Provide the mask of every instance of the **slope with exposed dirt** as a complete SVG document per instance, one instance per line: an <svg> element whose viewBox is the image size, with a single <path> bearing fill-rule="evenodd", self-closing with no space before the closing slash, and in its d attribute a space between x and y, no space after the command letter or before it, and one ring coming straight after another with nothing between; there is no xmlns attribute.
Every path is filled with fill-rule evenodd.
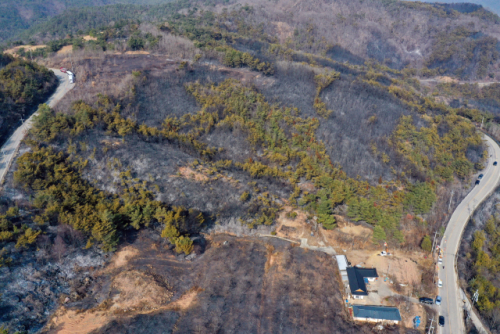
<svg viewBox="0 0 500 334"><path fill-rule="evenodd" d="M348 320L348 315L342 303L336 266L332 258L321 252L313 252L292 246L287 242L275 239L237 238L224 235L210 236L207 250L190 261L177 257L153 232L141 231L125 246L115 254L108 267L95 274L92 285L81 301L66 304L57 311L44 329L43 333L171 333L244 332L267 333L275 332L356 333L371 333L371 326L356 325Z"/></svg>

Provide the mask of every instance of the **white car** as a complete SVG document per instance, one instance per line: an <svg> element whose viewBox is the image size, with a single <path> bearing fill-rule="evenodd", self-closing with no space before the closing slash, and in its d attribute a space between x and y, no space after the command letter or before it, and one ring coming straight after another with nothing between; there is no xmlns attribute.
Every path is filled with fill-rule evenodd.
<svg viewBox="0 0 500 334"><path fill-rule="evenodd" d="M443 287L443 283L441 279L438 279L438 286L439 288Z"/></svg>
<svg viewBox="0 0 500 334"><path fill-rule="evenodd" d="M387 256L387 252L385 251L383 251L378 255L383 256Z"/></svg>
<svg viewBox="0 0 500 334"><path fill-rule="evenodd" d="M442 257L438 258L438 263L441 264L443 263L443 259L441 258Z"/></svg>

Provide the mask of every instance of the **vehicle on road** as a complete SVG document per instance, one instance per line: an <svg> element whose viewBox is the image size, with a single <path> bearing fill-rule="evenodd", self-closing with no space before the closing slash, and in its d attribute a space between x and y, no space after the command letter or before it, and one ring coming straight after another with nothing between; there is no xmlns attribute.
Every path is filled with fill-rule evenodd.
<svg viewBox="0 0 500 334"><path fill-rule="evenodd" d="M476 185L480 184L480 180L476 180L475 185Z"/></svg>
<svg viewBox="0 0 500 334"><path fill-rule="evenodd" d="M497 166L497 161L495 161L494 163L493 161L493 166Z"/></svg>
<svg viewBox="0 0 500 334"><path fill-rule="evenodd" d="M63 67L61 67L60 70L61 72L66 73L67 71L67 69Z"/></svg>
<svg viewBox="0 0 500 334"><path fill-rule="evenodd" d="M440 296L437 296L435 302L436 305L441 305L441 302L442 300Z"/></svg>
<svg viewBox="0 0 500 334"><path fill-rule="evenodd" d="M419 302L425 304L431 305L435 303L434 302L432 298L425 297L421 297L420 299L419 297Z"/></svg>
<svg viewBox="0 0 500 334"><path fill-rule="evenodd" d="M438 279L438 283L437 284L439 288L443 287L443 283L441 279Z"/></svg>
<svg viewBox="0 0 500 334"><path fill-rule="evenodd" d="M482 179L484 175L482 174L481 173L478 177L478 179Z"/></svg>
<svg viewBox="0 0 500 334"><path fill-rule="evenodd" d="M443 261L442 257L439 257L438 260L438 264L442 264L443 262Z"/></svg>
<svg viewBox="0 0 500 334"><path fill-rule="evenodd" d="M445 323L445 319L444 316L439 316L439 325L442 327L444 327Z"/></svg>

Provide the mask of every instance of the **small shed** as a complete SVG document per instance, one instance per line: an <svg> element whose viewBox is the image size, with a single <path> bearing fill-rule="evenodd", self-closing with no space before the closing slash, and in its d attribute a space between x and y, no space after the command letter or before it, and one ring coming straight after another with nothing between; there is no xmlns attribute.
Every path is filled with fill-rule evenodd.
<svg viewBox="0 0 500 334"><path fill-rule="evenodd" d="M337 261L338 267L341 277L342 281L348 281L348 276L347 271L346 271L349 265L347 259L345 255L336 255L336 259Z"/></svg>
<svg viewBox="0 0 500 334"><path fill-rule="evenodd" d="M353 320L357 321L361 321L391 324L398 324L401 320L401 316L398 308L394 307L381 306L363 305L353 305L352 310Z"/></svg>

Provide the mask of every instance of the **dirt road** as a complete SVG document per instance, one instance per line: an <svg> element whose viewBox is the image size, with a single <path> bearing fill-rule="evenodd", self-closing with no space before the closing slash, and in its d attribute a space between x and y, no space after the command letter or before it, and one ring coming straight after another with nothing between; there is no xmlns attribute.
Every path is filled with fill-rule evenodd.
<svg viewBox="0 0 500 334"><path fill-rule="evenodd" d="M26 133L32 125L33 116L37 113L35 113L20 126L16 130L10 138L5 143L0 150L0 188L3 183L5 175L6 175L19 147L20 144ZM54 107L61 98L70 90L74 87L74 84L70 84L66 74L57 69L50 69L55 73L59 80L59 84L56 90L46 102L50 107Z"/></svg>

